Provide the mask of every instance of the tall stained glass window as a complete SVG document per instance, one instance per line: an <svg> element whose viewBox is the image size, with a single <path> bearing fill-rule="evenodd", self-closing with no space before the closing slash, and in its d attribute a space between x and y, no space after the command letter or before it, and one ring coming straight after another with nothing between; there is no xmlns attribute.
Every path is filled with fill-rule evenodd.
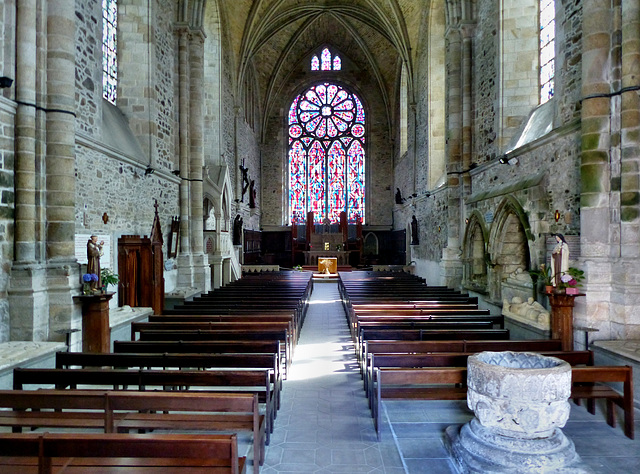
<svg viewBox="0 0 640 474"><path fill-rule="evenodd" d="M553 97L554 93L555 57L555 0L540 0L540 44L539 53L540 75L540 104L544 103Z"/></svg>
<svg viewBox="0 0 640 474"><path fill-rule="evenodd" d="M337 71L341 70L341 58L337 55L333 55L328 48L324 48L320 54L320 58L316 55L313 56L311 60L311 71L317 71L321 70L324 71L331 71L329 70Z"/></svg>
<svg viewBox="0 0 640 474"><path fill-rule="evenodd" d="M102 0L103 24L102 58L103 66L103 97L113 104L116 104L117 76L117 0Z"/></svg>
<svg viewBox="0 0 640 474"><path fill-rule="evenodd" d="M324 83L310 88L292 102L289 113L288 124L289 146L288 150L289 166L289 220L295 222L305 220L307 212L313 211L315 223L323 223L327 217L331 223L339 222L340 212L345 211L350 222L356 222L359 218L364 224L365 212L365 113L362 103L356 95L336 84Z"/></svg>

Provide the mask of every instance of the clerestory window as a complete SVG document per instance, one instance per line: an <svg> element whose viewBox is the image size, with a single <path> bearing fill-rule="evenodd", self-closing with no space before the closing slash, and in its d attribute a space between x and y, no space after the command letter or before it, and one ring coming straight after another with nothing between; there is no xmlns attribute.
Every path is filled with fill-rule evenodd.
<svg viewBox="0 0 640 474"><path fill-rule="evenodd" d="M316 54L311 59L311 71L317 71L321 70L324 71L337 71L341 70L342 63L340 56L336 54L332 54L328 48L324 48L321 53L319 58Z"/></svg>
<svg viewBox="0 0 640 474"><path fill-rule="evenodd" d="M117 5L117 0L102 0L103 26L102 56L103 70L103 97L110 102L115 104L117 95Z"/></svg>
<svg viewBox="0 0 640 474"><path fill-rule="evenodd" d="M290 107L288 120L289 208L289 222L298 222L306 219L306 213L313 210L315 223L323 223L327 217L332 224L338 222L341 211L345 211L349 222L365 221L365 111L358 96L339 85L331 83L323 83L311 87L295 98Z"/></svg>
<svg viewBox="0 0 640 474"><path fill-rule="evenodd" d="M553 97L554 93L555 57L555 0L540 0L539 6L540 30L539 62L540 66L539 72L540 92L540 104L543 104Z"/></svg>

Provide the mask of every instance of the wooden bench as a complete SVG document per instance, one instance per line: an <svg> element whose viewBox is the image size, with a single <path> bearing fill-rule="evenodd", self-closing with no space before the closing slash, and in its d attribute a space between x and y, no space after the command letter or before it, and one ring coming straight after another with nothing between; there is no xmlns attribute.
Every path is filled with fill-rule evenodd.
<svg viewBox="0 0 640 474"><path fill-rule="evenodd" d="M357 358L362 361L362 355L364 351L364 345L367 340L394 340L415 341L456 340L509 340L510 333L508 329L459 329L455 330L447 329L386 329L362 328L355 345Z"/></svg>
<svg viewBox="0 0 640 474"><path fill-rule="evenodd" d="M476 352L458 353L460 352L440 352L438 353L381 353L371 354L370 364L364 378L366 395L371 401L375 387L376 381L375 374L377 369L382 368L416 368L439 367L466 367L468 357ZM594 362L594 355L592 351L587 350L583 351L537 351L542 355L554 357L558 358L567 362L573 366L584 365L593 366Z"/></svg>
<svg viewBox="0 0 640 474"><path fill-rule="evenodd" d="M104 387L115 390L122 389L131 389L145 392L151 388L181 390L192 387L199 387L199 391L220 392L233 392L242 391L252 393L257 392L261 403L265 404L267 440L271 432L276 414L275 386L271 383L270 370L214 370L198 371L176 370L138 370L116 369L54 369L16 368L13 372L13 390L24 390L26 385L50 385L57 389L75 389L79 386L88 386L88 388Z"/></svg>
<svg viewBox="0 0 640 474"><path fill-rule="evenodd" d="M282 348L281 357L287 368L290 367L291 359L293 352L293 341L290 333L286 329L278 330L267 329L261 330L225 329L219 330L146 330L139 332L139 340L144 341L233 341L241 340L254 341L280 341Z"/></svg>
<svg viewBox="0 0 640 474"><path fill-rule="evenodd" d="M454 400L465 400L467 395L466 379L467 375L467 367L431 367L427 368L376 368L377 383L372 402L376 407L372 411L376 432L380 440L381 414L381 399ZM572 371L572 399L605 399L607 403L607 421L610 426L615 426L614 404L623 407L625 422L625 435L634 440L634 417L632 368L628 366L573 366ZM611 388L607 383L620 382L624 385L622 394Z"/></svg>
<svg viewBox="0 0 640 474"><path fill-rule="evenodd" d="M266 440L266 421L264 415L259 414L258 393L165 392L161 391L141 392L123 391L68 390L1 390L0 395L0 426L11 427L15 433L25 428L98 429L107 433L121 432L133 430L196 430L252 433L254 468L255 473L263 462Z"/></svg>
<svg viewBox="0 0 640 474"><path fill-rule="evenodd" d="M92 353L70 352L57 352L56 357L56 368L62 369L100 367L108 367L116 369L130 368L149 369L164 369L169 368L176 369L219 369L226 368L235 370L240 369L266 369L272 371L272 382L275 387L276 409L279 409L282 386L282 376L277 353L253 354L231 353L226 354L216 353L200 353L196 354L172 353Z"/></svg>
<svg viewBox="0 0 640 474"><path fill-rule="evenodd" d="M541 340L447 340L425 341L379 340L365 340L361 364L361 375L367 374L370 361L370 354L383 353L419 353L442 352L475 353L486 351L527 351L531 352L562 351L562 342L558 340Z"/></svg>
<svg viewBox="0 0 640 474"><path fill-rule="evenodd" d="M244 472L246 459L238 456L237 435L136 435L122 434L38 433L18 434L0 433L0 470L6 474L32 474L117 472L136 473L155 472L159 473L172 472L224 474L240 474Z"/></svg>

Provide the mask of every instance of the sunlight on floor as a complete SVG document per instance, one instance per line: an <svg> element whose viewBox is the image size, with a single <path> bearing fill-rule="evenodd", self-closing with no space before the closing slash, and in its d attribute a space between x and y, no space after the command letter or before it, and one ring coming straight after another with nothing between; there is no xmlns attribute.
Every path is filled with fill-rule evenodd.
<svg viewBox="0 0 640 474"><path fill-rule="evenodd" d="M291 367L287 380L306 380L334 374L345 369L345 361L343 355L344 344L337 342L327 342L319 344L299 344L296 348L296 353L294 362Z"/></svg>

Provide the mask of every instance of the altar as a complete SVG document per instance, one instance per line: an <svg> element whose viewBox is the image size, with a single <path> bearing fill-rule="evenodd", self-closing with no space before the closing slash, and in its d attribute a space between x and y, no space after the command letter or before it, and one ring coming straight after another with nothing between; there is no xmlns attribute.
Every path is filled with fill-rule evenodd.
<svg viewBox="0 0 640 474"><path fill-rule="evenodd" d="M331 257L336 258L337 265L349 265L349 255L352 251L336 250L309 250L303 252L305 257L305 265L317 265L320 259L324 257Z"/></svg>

